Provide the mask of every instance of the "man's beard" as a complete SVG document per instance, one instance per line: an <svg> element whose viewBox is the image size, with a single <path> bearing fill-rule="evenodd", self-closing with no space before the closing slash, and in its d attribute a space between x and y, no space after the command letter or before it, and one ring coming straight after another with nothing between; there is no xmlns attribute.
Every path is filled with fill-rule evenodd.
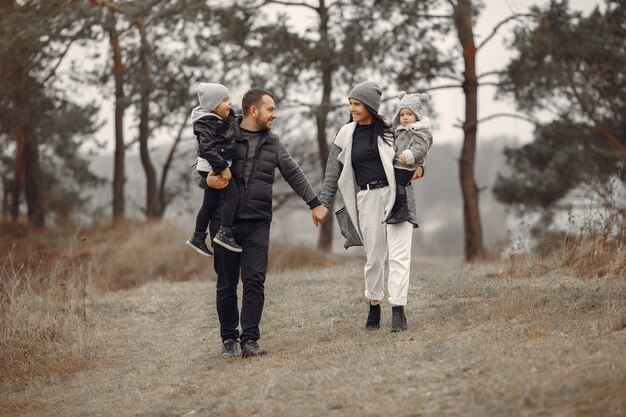
<svg viewBox="0 0 626 417"><path fill-rule="evenodd" d="M258 117L256 121L256 122L260 129L265 130L269 130L271 127L271 122L269 118L265 119L261 118L263 117Z"/></svg>

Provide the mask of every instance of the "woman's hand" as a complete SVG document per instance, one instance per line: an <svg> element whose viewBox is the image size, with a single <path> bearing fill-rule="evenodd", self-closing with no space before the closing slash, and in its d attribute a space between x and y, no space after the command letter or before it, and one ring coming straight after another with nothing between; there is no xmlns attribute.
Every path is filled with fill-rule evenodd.
<svg viewBox="0 0 626 417"><path fill-rule="evenodd" d="M402 164L406 164L407 163L406 158L403 154L400 154L399 156L399 160Z"/></svg>
<svg viewBox="0 0 626 417"><path fill-rule="evenodd" d="M411 181L421 178L423 175L424 170L423 166L417 166L413 175L411 179Z"/></svg>

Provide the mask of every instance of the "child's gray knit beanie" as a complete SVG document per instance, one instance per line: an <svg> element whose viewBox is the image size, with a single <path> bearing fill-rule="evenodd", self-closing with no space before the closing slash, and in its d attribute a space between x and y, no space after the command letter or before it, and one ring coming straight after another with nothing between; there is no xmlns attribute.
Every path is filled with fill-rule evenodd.
<svg viewBox="0 0 626 417"><path fill-rule="evenodd" d="M358 84L350 91L348 99L355 99L360 101L375 111L378 112L380 106L382 91L379 85L374 82L369 81L365 81Z"/></svg>
<svg viewBox="0 0 626 417"><path fill-rule="evenodd" d="M396 114L394 118L394 125L396 125L396 121L399 120L399 114L402 108L406 108L410 110L417 116L418 120L422 120L425 116L426 105L430 98L427 93L418 93L408 94L404 91L400 91L399 96L400 101L397 107Z"/></svg>
<svg viewBox="0 0 626 417"><path fill-rule="evenodd" d="M229 90L223 85L214 83L203 83L198 84L197 91L199 102L203 109L207 112L212 112L222 101L229 94Z"/></svg>

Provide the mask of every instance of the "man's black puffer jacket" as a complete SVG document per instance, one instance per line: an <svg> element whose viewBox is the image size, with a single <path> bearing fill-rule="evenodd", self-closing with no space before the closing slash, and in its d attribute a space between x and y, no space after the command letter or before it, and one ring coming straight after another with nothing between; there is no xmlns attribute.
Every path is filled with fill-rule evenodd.
<svg viewBox="0 0 626 417"><path fill-rule="evenodd" d="M240 196L235 218L242 220L272 220L273 187L275 172L277 168L285 180L296 193L312 208L319 205L317 196L300 168L290 155L287 149L278 136L269 130L262 131L258 144L255 149L249 149L249 142L241 137L239 125L242 119L238 118L235 124L235 140L237 156L233 161L231 168L233 179L237 184ZM221 193L217 208L214 211L214 220L219 219L221 215L224 193ZM244 177L244 172L250 172L248 177Z"/></svg>

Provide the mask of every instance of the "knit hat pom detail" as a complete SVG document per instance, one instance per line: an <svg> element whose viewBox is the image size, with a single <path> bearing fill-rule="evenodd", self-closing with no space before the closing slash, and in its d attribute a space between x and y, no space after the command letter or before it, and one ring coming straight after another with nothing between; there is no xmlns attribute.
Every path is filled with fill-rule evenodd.
<svg viewBox="0 0 626 417"><path fill-rule="evenodd" d="M422 120L425 116L426 118L427 104L430 99L429 95L425 93L406 93L405 91L401 91L398 96L400 100L396 110L396 115L394 118L394 125L399 124L399 116L401 109L405 108L408 109L416 115L418 120Z"/></svg>

